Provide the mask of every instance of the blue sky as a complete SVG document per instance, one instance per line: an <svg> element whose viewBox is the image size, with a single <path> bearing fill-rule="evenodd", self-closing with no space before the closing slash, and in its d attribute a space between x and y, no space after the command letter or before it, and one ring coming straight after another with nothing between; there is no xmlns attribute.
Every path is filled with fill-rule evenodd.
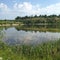
<svg viewBox="0 0 60 60"><path fill-rule="evenodd" d="M56 15L60 14L60 0L44 0L46 1L42 0L0 0L0 19L13 19L17 16L21 16L30 15L28 16L33 15L38 15L42 14L42 15L46 14L49 15L54 14L58 14Z"/></svg>
<svg viewBox="0 0 60 60"><path fill-rule="evenodd" d="M18 3L29 2L33 4L39 4L43 6L44 7L52 4L59 3L60 1L60 0L44 0L46 1L42 0L0 0L0 3L4 3L8 5L9 7L13 7L11 6L15 3Z"/></svg>

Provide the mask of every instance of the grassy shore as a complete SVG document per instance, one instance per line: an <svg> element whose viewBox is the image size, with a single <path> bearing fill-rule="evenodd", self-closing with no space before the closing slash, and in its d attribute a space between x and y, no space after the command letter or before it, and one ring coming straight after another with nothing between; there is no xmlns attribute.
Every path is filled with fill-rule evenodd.
<svg viewBox="0 0 60 60"><path fill-rule="evenodd" d="M29 27L31 26L16 26L14 27L18 30L22 30L31 31L38 31L42 32L40 31L44 32L48 31L53 32L60 32L60 28L56 27L58 28L54 27L55 28L49 27L44 27L38 26L40 27L33 26Z"/></svg>
<svg viewBox="0 0 60 60"><path fill-rule="evenodd" d="M0 56L1 60L60 60L60 40L56 41L54 41L43 43L39 45L34 46L28 45L22 45L10 46L0 41Z"/></svg>

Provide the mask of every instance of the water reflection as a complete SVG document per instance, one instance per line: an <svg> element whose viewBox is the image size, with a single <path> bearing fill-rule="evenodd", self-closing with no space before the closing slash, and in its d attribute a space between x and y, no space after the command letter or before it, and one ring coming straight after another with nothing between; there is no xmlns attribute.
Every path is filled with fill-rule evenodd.
<svg viewBox="0 0 60 60"><path fill-rule="evenodd" d="M33 26L29 25L24 25L26 26L18 26L14 27L17 29L15 30L21 31L19 30L30 31L37 31L44 32L48 31L53 32L60 32L60 26L58 25L31 25Z"/></svg>
<svg viewBox="0 0 60 60"><path fill-rule="evenodd" d="M19 30L21 31L16 30L13 26L12 28L9 28L5 30L6 29L1 30L4 32L3 41L7 43L8 44L12 45L17 44L40 44L40 43L52 40L58 40L60 37L60 33L56 32L43 32L35 31L37 32L33 31L29 31Z"/></svg>

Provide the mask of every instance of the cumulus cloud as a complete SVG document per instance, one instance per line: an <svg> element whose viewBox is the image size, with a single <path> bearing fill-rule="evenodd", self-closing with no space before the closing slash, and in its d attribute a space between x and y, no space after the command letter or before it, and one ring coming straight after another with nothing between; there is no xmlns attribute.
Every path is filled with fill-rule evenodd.
<svg viewBox="0 0 60 60"><path fill-rule="evenodd" d="M2 13L6 13L10 10L6 4L2 3L0 3L0 12Z"/></svg>
<svg viewBox="0 0 60 60"><path fill-rule="evenodd" d="M60 14L60 3L49 5L51 6L43 7L44 8L40 7L40 5L35 4L37 5L32 5L32 4L28 2L24 2L21 4L17 4L17 2L14 6L14 7L16 10L17 11L22 12L23 16L25 14L28 15L33 15L38 14L36 15L44 14L42 15L47 14L47 15L54 14ZM24 13L24 14L23 14L23 13Z"/></svg>
<svg viewBox="0 0 60 60"><path fill-rule="evenodd" d="M7 5L3 4L5 3L0 3L0 8L3 9L7 9Z"/></svg>
<svg viewBox="0 0 60 60"><path fill-rule="evenodd" d="M25 2L21 4L15 3L13 7L14 7L14 10L19 12L23 14L24 15L33 15L37 13L38 11L36 10L40 7L37 5L32 5L31 3Z"/></svg>
<svg viewBox="0 0 60 60"><path fill-rule="evenodd" d="M17 17L15 16L19 16L32 15L37 15L44 14L42 15L46 14L49 15L54 14L58 14L56 15L60 14L60 3L49 5L51 6L42 7L39 5L38 4L34 5L29 2L25 2L21 3L18 3L20 4L16 3L12 6L12 10L11 8L8 8L10 7L3 3L0 3L0 17L5 16L7 17L5 18L12 18L10 19Z"/></svg>

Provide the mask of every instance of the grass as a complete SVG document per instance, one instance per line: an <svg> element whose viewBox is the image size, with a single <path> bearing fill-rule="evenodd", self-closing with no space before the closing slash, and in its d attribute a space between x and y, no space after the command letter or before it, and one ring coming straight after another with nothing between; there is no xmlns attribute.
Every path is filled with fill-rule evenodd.
<svg viewBox="0 0 60 60"><path fill-rule="evenodd" d="M55 28L57 27L53 28L49 27L48 28L46 27L42 27L38 26L40 27L33 26L29 27L31 26L18 26L14 27L18 30L22 30L31 31L37 31L44 32L48 31L53 32L60 32L60 28Z"/></svg>
<svg viewBox="0 0 60 60"><path fill-rule="evenodd" d="M28 45L22 45L10 46L0 41L0 58L2 58L2 60L60 60L60 40L52 42L49 42L43 43L39 45L34 46Z"/></svg>

